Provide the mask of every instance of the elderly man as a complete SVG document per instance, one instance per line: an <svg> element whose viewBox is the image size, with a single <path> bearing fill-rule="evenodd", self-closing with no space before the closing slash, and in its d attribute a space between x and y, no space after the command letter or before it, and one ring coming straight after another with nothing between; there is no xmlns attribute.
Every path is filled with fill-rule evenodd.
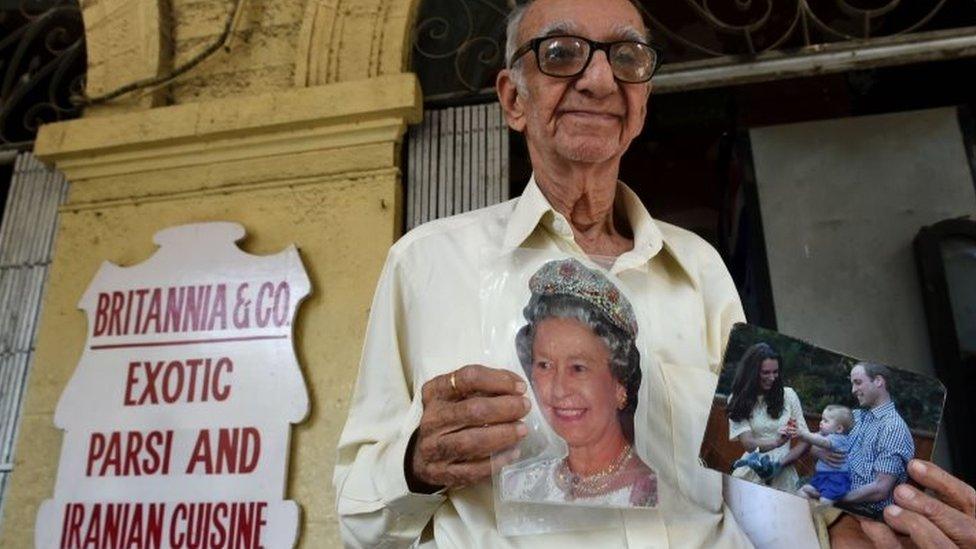
<svg viewBox="0 0 976 549"><path fill-rule="evenodd" d="M419 544L443 547L509 547L748 546L749 542L722 501L722 476L699 466L697 458L723 348L732 323L744 319L736 290L718 254L696 235L652 219L635 195L617 180L621 156L642 128L658 53L646 43L647 30L637 9L627 0L539 0L512 12L507 53L510 67L498 74L497 91L510 128L525 134L534 173L522 197L507 203L426 224L404 236L391 249L374 298L357 386L339 445L335 479L342 536L348 545L369 547ZM659 509L622 511L598 529L507 538L498 533L493 506L490 457L527 435L521 420L531 407L522 378L510 370L479 364L484 356L478 298L479 272L485 259L522 247L550 249L603 262L641 302L639 323L647 334L656 368L641 386L643 400L651 383L666 395L662 417L636 416L635 447L642 456L652 451L667 458L653 464L668 492Z"/></svg>

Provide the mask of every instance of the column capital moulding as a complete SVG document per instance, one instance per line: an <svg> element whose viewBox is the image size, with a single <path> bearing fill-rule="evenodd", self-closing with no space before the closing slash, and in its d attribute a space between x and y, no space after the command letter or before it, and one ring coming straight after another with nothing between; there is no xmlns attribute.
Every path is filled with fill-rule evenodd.
<svg viewBox="0 0 976 549"><path fill-rule="evenodd" d="M320 153L355 150L357 154L379 147L390 154L381 154L382 159L329 170L335 176L342 175L345 179L374 175L399 169L395 151L402 139L407 125L422 120L422 96L418 81L412 72L244 97L237 97L151 109L139 112L80 119L42 126L35 144L35 154L44 161L55 165L74 184L67 210L168 195L204 192L228 192L244 183L215 173L211 181L200 181L200 172L223 164L229 167L249 160L280 156L283 164ZM185 173L188 168L196 177L162 183L159 178L167 173ZM263 179L261 185L296 184L272 177ZM150 183L139 186L140 179Z"/></svg>

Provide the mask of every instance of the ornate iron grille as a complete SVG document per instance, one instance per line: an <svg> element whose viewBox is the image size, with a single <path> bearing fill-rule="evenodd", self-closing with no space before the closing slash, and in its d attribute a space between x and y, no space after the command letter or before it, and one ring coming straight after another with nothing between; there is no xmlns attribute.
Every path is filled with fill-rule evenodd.
<svg viewBox="0 0 976 549"><path fill-rule="evenodd" d="M512 10L511 0L423 0L413 40L413 66L419 77L426 98L448 97L474 95L480 90L492 87L494 79L504 62L505 30L507 15Z"/></svg>
<svg viewBox="0 0 976 549"><path fill-rule="evenodd" d="M940 37L976 36L976 0L641 0L653 36L666 47L665 64L657 80L666 85L670 76L705 68L744 66L769 58L780 59L889 43L903 44ZM489 94L496 75L503 65L505 20L516 0L423 0L413 42L413 65L421 80L427 103L448 103ZM933 46L938 52L913 57L890 51L876 54L873 62L879 65L892 62L877 59L899 55L904 60L922 60L974 54L976 42ZM744 80L748 80L748 67L736 72ZM717 85L730 81L727 74L714 80ZM763 78L776 78L776 72L768 70ZM681 87L692 87L682 81Z"/></svg>
<svg viewBox="0 0 976 549"><path fill-rule="evenodd" d="M919 31L965 27L976 24L976 3L972 0L836 0L832 2L801 0L780 1L770 0L691 0L665 2L658 0L645 2L652 30L668 45L668 61L678 63L725 56L753 56L767 52L819 47L831 43L897 36Z"/></svg>
<svg viewBox="0 0 976 549"><path fill-rule="evenodd" d="M71 95L79 95L83 88L86 60L82 15L76 0L0 0L0 148L30 148L40 124L78 117L80 109L70 101Z"/></svg>

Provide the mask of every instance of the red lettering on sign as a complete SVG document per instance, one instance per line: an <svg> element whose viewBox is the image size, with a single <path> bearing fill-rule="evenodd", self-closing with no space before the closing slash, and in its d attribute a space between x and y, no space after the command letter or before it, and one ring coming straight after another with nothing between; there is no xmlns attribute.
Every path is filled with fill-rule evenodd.
<svg viewBox="0 0 976 549"><path fill-rule="evenodd" d="M98 296L95 314L94 332L93 332L94 336L99 336L103 334L107 328L109 317L109 310L110 298L108 294L100 293Z"/></svg>
<svg viewBox="0 0 976 549"><path fill-rule="evenodd" d="M84 540L84 546L99 547L101 523L101 505L94 505L90 514L87 531Z"/></svg>
<svg viewBox="0 0 976 549"><path fill-rule="evenodd" d="M212 358L163 361L158 361L154 364L148 361L135 361L129 363L126 377L123 404L129 406L152 404L201 401L206 402L212 399L219 402L229 399L231 388L230 382L223 379L222 374L233 372L233 363L228 357L221 357L214 362Z"/></svg>
<svg viewBox="0 0 976 549"><path fill-rule="evenodd" d="M255 322L258 327L266 327L271 317L273 304L265 305L264 301L266 294L268 299L271 299L274 291L274 285L270 282L265 282L260 288L257 295L255 305Z"/></svg>
<svg viewBox="0 0 976 549"><path fill-rule="evenodd" d="M166 332L178 331L180 328L183 305L186 292L186 287L170 287L167 293L167 302L165 316L163 326L163 331Z"/></svg>
<svg viewBox="0 0 976 549"><path fill-rule="evenodd" d="M205 474L213 474L213 468L210 445L209 430L203 428L199 433L186 470L186 474L192 474L198 463L203 463Z"/></svg>
<svg viewBox="0 0 976 549"><path fill-rule="evenodd" d="M287 324L290 308L290 290L287 282L283 281L276 287L275 295L274 312L274 325L279 327Z"/></svg>
<svg viewBox="0 0 976 549"><path fill-rule="evenodd" d="M65 512L63 522L60 547L64 548L69 547L78 547L81 543L81 528L84 521L85 513L84 504L72 504L70 503L65 505Z"/></svg>
<svg viewBox="0 0 976 549"><path fill-rule="evenodd" d="M173 441L173 430L144 432L139 431L113 432L107 435L95 432L90 435L86 466L86 476L135 476L159 474L168 474Z"/></svg>
<svg viewBox="0 0 976 549"><path fill-rule="evenodd" d="M122 328L120 318L120 314L124 304L124 294L121 292L112 292L111 319L109 329L109 334L118 334L122 332Z"/></svg>
<svg viewBox="0 0 976 549"><path fill-rule="evenodd" d="M246 299L245 295L249 284L245 282L239 285L236 294L236 302L233 315L233 323L236 328L246 328L250 327L250 300Z"/></svg>
<svg viewBox="0 0 976 549"><path fill-rule="evenodd" d="M224 331L227 327L226 284L218 284L216 288L213 307L211 313L209 322L207 326L207 331L214 331L218 320L220 324L219 329Z"/></svg>
<svg viewBox="0 0 976 549"><path fill-rule="evenodd" d="M134 333L141 333L140 330L141 325L140 321L143 317L145 297L150 290L147 288L136 289L134 293L137 299L137 303L135 317ZM133 292L129 291L129 300L133 300ZM129 333L128 326L126 326L126 334Z"/></svg>
<svg viewBox="0 0 976 549"><path fill-rule="evenodd" d="M163 400L168 403L176 402L183 393L184 383L184 376L183 363L175 359L167 364L162 383L162 390Z"/></svg>
<svg viewBox="0 0 976 549"><path fill-rule="evenodd" d="M261 447L260 433L254 426L245 428L220 428L217 433L217 439L214 444L211 440L211 431L205 428L199 432L186 470L186 474L193 474L198 466L202 465L204 474L245 474L253 472L256 468L260 458Z"/></svg>
<svg viewBox="0 0 976 549"><path fill-rule="evenodd" d="M92 468L96 460L101 458L105 449L105 438L103 434L95 432L91 434L89 444L89 449L86 470L86 476L91 476L92 472Z"/></svg>
<svg viewBox="0 0 976 549"><path fill-rule="evenodd" d="M137 330L137 333L146 333L150 331L153 333L160 333L160 322L162 302L162 293L160 288L154 288L151 292L149 307L146 314L145 320L142 326L141 330Z"/></svg>
<svg viewBox="0 0 976 549"><path fill-rule="evenodd" d="M276 286L271 282L266 282L261 285L256 298L255 307L255 322L258 327L265 327L270 324L279 327L287 323L290 306L290 291L287 282L283 281Z"/></svg>
<svg viewBox="0 0 976 549"><path fill-rule="evenodd" d="M266 281L259 285L256 295L249 294L250 283L242 282L237 285L233 304L228 304L227 283L130 289L124 291L100 292L95 300L93 336L120 336L136 334L154 334L227 330L230 324L232 328L243 329L251 328L251 313L253 313L256 327L279 327L289 325L291 312L290 287L287 281Z"/></svg>
<svg viewBox="0 0 976 549"><path fill-rule="evenodd" d="M70 503L66 505L61 535L60 548L67 549L119 548L159 549L162 544L163 527L166 516L166 503L145 503Z"/></svg>
<svg viewBox="0 0 976 549"><path fill-rule="evenodd" d="M216 365L213 376L212 392L216 401L225 401L230 395L230 384L228 383L222 385L220 379L222 371L225 370L229 373L233 372L233 364L229 358L224 357L219 359ZM206 400L209 392L205 390L203 400ZM209 380L211 376L207 375L205 382ZM209 374L209 362L207 365L207 371Z"/></svg>
<svg viewBox="0 0 976 549"><path fill-rule="evenodd" d="M171 546L178 549L215 548L240 549L264 549L260 541L262 532L267 523L266 514L267 502L208 502L188 503L180 502L175 507L169 529L169 538Z"/></svg>

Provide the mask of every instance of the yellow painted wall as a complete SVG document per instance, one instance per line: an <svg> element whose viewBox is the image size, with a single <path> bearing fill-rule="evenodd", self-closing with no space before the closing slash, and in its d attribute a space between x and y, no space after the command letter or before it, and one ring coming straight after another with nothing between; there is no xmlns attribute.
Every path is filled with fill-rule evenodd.
<svg viewBox="0 0 976 549"><path fill-rule="evenodd" d="M300 547L327 547L339 545L331 479L335 450L355 376L370 300L386 251L399 234L401 209L400 148L406 125L420 121L421 95L416 79L405 71L414 0L247 0L230 53L221 53L155 94L132 97L88 110L82 119L44 126L36 144L36 154L64 171L71 183L68 202L62 209L12 475L0 531L0 547L31 547L37 504L53 495L62 433L53 426L53 410L80 356L86 332L85 317L75 306L103 260L132 266L153 254L152 234L166 226L210 220L240 221L249 232L242 248L251 253L275 253L293 242L298 246L312 282L312 294L302 306L295 329L297 350L313 405L309 419L294 430L287 497L303 507ZM90 58L89 93L167 71L214 35L210 29L219 26L227 2L94 0L84 4ZM107 34L121 29L142 42L140 47L127 46Z"/></svg>
<svg viewBox="0 0 976 549"><path fill-rule="evenodd" d="M293 87L296 51L304 10L305 0L246 0L243 4L229 52L221 50L172 85L172 101L179 103L253 94ZM172 37L173 65L177 66L186 62L220 35L226 18L232 7L230 2L202 2L198 0L169 0L172 7L173 33Z"/></svg>

